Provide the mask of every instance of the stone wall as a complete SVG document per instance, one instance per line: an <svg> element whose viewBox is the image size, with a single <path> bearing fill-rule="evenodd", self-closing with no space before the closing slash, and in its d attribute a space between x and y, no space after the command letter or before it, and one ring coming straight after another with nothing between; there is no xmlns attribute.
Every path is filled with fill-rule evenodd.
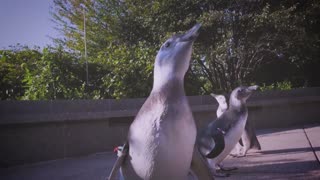
<svg viewBox="0 0 320 180"><path fill-rule="evenodd" d="M130 99L114 100L109 99L105 100L65 100L43 101L0 101L0 167L4 167L49 160L85 155L99 152L110 151L117 145L121 145L124 141L130 124L145 100L146 99ZM257 92L248 100L249 116L248 120L254 124L256 128L260 129L265 128L280 128L292 126L300 126L320 122L320 88L304 88L287 91L281 91ZM215 118L215 113L217 106L216 101L210 96L190 96L189 101L198 127L204 126L210 121Z"/></svg>

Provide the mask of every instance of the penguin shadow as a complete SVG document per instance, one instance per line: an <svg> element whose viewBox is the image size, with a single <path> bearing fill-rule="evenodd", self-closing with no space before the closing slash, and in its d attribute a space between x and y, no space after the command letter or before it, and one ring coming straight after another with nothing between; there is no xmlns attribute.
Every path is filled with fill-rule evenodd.
<svg viewBox="0 0 320 180"><path fill-rule="evenodd" d="M307 147L303 148L296 148L284 149L274 150L270 150L260 151L256 153L263 154L285 154L292 153L305 152L309 152L320 151L320 147L315 147L313 148Z"/></svg>
<svg viewBox="0 0 320 180"><path fill-rule="evenodd" d="M313 148L307 147L303 148L293 148L287 149L269 150L254 150L248 153L244 156L236 157L238 156L230 156L231 159L251 157L258 157L262 155L282 154L300 153L307 152L311 152L320 151L320 147L315 147Z"/></svg>
<svg viewBox="0 0 320 180"><path fill-rule="evenodd" d="M301 130L305 127L301 126L293 126L295 127L285 128L278 128L262 129L256 130L256 136L262 138L260 137L270 136L270 133L279 135L282 134L280 135L287 134L294 134L298 133L294 130Z"/></svg>
<svg viewBox="0 0 320 180"><path fill-rule="evenodd" d="M255 164L251 166L241 167L236 171L233 171L228 178L215 178L218 179L252 179L265 180L274 179L272 180L279 179L319 179L320 177L319 164L315 163L315 161L307 161L299 162L295 159L288 160L281 160L277 161L263 162L266 164Z"/></svg>
<svg viewBox="0 0 320 180"><path fill-rule="evenodd" d="M255 154L251 156L256 156L258 157L243 158L245 159L237 160L230 159L224 164L228 166L233 165L238 167L237 171L232 171L227 179L290 179L320 179L320 167L318 162L313 160L304 160L291 154L288 158L281 158L277 159L278 155L283 156L292 153L296 154L297 153L313 152L311 148L294 148L292 149L275 150L265 151L264 154L272 154L267 158L259 159L263 157L263 154ZM318 147L313 150L319 151L320 147ZM215 178L218 179L223 179L221 178Z"/></svg>

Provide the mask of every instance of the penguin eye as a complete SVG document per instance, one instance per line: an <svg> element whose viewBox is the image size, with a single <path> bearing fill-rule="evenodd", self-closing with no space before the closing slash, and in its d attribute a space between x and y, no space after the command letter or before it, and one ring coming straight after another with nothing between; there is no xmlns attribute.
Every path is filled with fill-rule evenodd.
<svg viewBox="0 0 320 180"><path fill-rule="evenodd" d="M164 45L165 49L166 48L170 47L171 43L170 42L166 42Z"/></svg>
<svg viewBox="0 0 320 180"><path fill-rule="evenodd" d="M239 93L243 92L243 89L239 89L238 91Z"/></svg>

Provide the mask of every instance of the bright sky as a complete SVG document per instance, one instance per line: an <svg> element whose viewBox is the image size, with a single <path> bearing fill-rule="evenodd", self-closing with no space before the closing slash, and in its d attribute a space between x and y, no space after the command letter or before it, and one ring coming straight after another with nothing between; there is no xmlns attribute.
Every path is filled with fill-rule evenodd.
<svg viewBox="0 0 320 180"><path fill-rule="evenodd" d="M28 45L29 47L38 46L43 47L48 44L52 44L50 37L57 37L59 33L54 29L54 23L52 22L50 12L49 14L50 7L53 3L53 0L0 0L0 49L6 48L10 45L16 45L18 42L22 45Z"/></svg>

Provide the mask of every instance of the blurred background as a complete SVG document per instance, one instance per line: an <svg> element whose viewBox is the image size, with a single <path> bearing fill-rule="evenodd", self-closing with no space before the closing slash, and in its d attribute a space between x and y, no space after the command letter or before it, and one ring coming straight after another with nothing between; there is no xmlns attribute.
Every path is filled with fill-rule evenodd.
<svg viewBox="0 0 320 180"><path fill-rule="evenodd" d="M111 99L147 97L152 87L153 75L153 64L157 51L165 40L173 34L185 31L198 22L202 23L200 35L195 43L191 66L185 78L185 88L187 95L204 95L212 92L225 93L239 85L259 84L262 90L278 89L285 90L302 87L320 87L320 40L320 1L314 0L212 0L161 0L148 2L141 0L67 0L39 1L3 0L0 4L1 13L0 46L0 100L40 100L63 99Z"/></svg>

